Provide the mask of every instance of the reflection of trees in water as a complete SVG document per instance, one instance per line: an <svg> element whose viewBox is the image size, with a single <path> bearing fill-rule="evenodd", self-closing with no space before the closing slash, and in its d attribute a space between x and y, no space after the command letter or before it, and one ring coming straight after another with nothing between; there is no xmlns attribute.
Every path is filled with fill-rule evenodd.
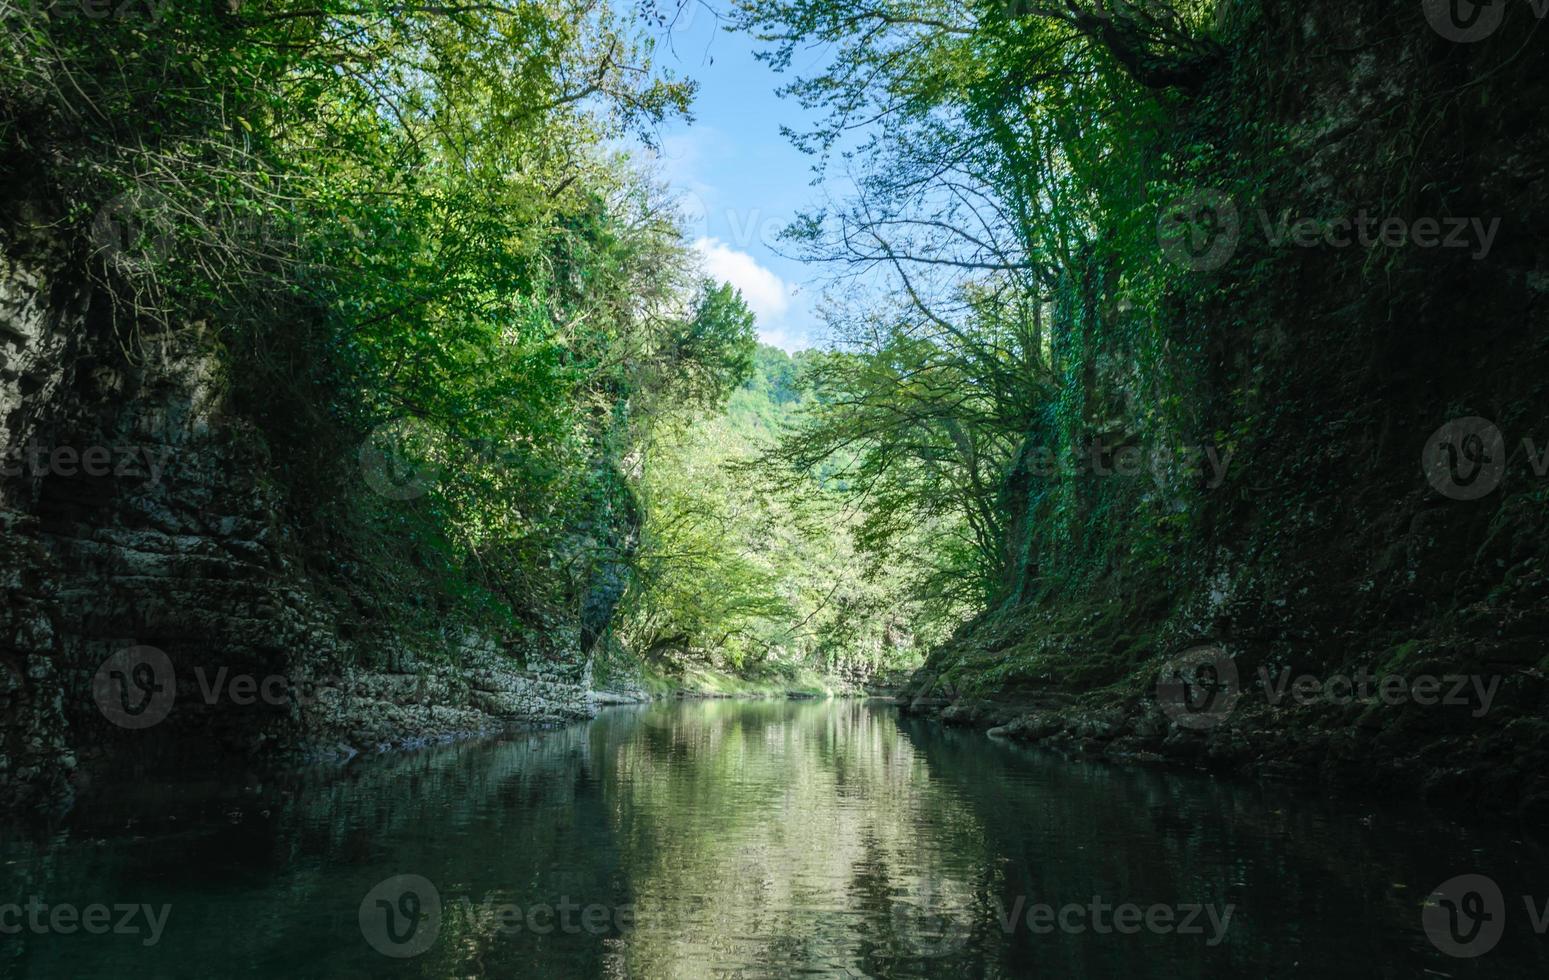
<svg viewBox="0 0 1549 980"><path fill-rule="evenodd" d="M913 747L899 738L892 718L857 703L770 702L730 704L712 702L676 708L656 708L628 734L621 734L609 756L609 806L642 911L643 928L629 943L630 972L640 976L711 976L716 966L755 976L787 975L801 967L837 972L845 967L873 972L883 963L901 964L921 957L922 929L946 934L948 948L960 947L968 895L981 888L988 864L978 818L955 794L930 781Z"/></svg>
<svg viewBox="0 0 1549 980"><path fill-rule="evenodd" d="M1508 895L1542 894L1542 883L1525 877L1546 862L1532 841L1362 804L1322 805L1305 793L1063 758L847 703L711 702L606 712L592 723L497 744L455 745L290 775L171 787L134 784L99 799L53 836L0 838L0 902L37 894L52 902L173 903L162 945L148 950L120 937L5 937L0 973L48 976L209 975L212 964L233 963L259 975L404 976L790 976L800 969L891 976L1262 975L1265 964L1314 963L1333 976L1341 963L1389 962L1398 976L1435 965L1419 932L1419 905L1432 887L1463 869L1491 875ZM1201 937L1032 934L1021 919L1007 936L999 922L1025 902L1084 903L1097 895L1110 902L1236 904L1226 943L1211 951ZM373 886L398 873L432 879L444 904L441 931L429 952L402 962L373 953L360 935L358 904ZM496 905L554 904L566 897L578 905L637 906L639 929L602 934L504 934ZM1492 954L1492 969L1518 972L1537 947L1506 944Z"/></svg>
<svg viewBox="0 0 1549 980"><path fill-rule="evenodd" d="M1219 951L1177 936L1036 936L1021 927L1003 942L1002 963L1013 975L1036 964L1039 975L1123 975L1141 961L1169 965L1174 976L1256 975L1264 963L1307 963L1310 949L1338 950L1341 963L1393 963L1394 975L1417 975L1437 964L1418 929L1420 904L1431 887L1450 876L1452 868L1494 867L1503 875L1513 876L1519 856L1524 867L1541 866L1549 858L1539 846L1510 857L1500 850L1502 835L1453 824L1413 808L1354 798L1322 800L1304 786L1244 783L1166 768L1120 765L987 740L983 734L902 717L898 726L930 772L985 818L986 851L1003 856L1000 907L1009 907L1019 895L1054 904L1089 901L1098 891L1109 902L1234 904L1231 926ZM1484 857L1493 843L1499 860Z"/></svg>
<svg viewBox="0 0 1549 980"><path fill-rule="evenodd" d="M73 822L72 831L38 843L9 842L0 854L18 864L0 869L5 894L57 895L55 901L172 902L166 936L150 951L107 937L40 937L23 956L47 957L50 975L102 975L108 965L131 971L183 961L190 964L237 963L315 975L364 976L400 972L431 976L469 975L506 960L600 973L602 946L597 935L499 935L484 903L557 903L562 897L614 907L629 902L591 772L590 742L584 725L494 744L462 744L359 760L343 768L316 768L246 786L133 787ZM445 906L439 941L413 961L391 961L366 947L357 923L358 904L378 881L398 873L422 874L434 883Z"/></svg>

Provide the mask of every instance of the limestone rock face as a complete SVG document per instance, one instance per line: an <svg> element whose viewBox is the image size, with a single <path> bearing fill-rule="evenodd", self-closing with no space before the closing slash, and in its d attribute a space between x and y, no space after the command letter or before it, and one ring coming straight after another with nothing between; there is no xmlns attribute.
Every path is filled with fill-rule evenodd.
<svg viewBox="0 0 1549 980"><path fill-rule="evenodd" d="M141 331L126 352L98 295L54 280L49 270L69 267L64 257L30 245L0 254L0 507L0 807L67 801L92 767L187 762L205 765L227 758L335 755L588 716L595 710L584 677L567 680L519 670L487 640L468 639L453 666L433 667L420 650L395 651L386 660L402 673L371 672L347 665L383 662L341 641L335 599L341 584L312 580L299 559L299 531L285 525L269 448L260 434L224 406L220 360L201 326ZM133 662L109 663L133 649Z"/></svg>

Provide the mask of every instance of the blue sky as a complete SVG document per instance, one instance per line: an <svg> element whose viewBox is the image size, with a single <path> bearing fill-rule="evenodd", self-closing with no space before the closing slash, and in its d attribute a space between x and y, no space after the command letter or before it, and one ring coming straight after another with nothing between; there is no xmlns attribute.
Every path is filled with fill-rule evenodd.
<svg viewBox="0 0 1549 980"><path fill-rule="evenodd" d="M659 41L657 63L701 83L692 125L678 121L662 128L660 174L673 186L682 208L694 218L691 230L708 274L737 286L757 316L761 340L790 351L819 344L821 327L814 311L821 287L814 269L782 256L772 246L779 231L797 213L817 200L821 190L810 185L812 160L795 149L778 131L782 123L801 130L811 119L794 100L778 98L774 90L789 79L754 59L755 42L745 35L727 32L711 10L724 9L723 0L711 0L709 9L694 1L685 4L671 33ZM797 69L811 69L798 60Z"/></svg>

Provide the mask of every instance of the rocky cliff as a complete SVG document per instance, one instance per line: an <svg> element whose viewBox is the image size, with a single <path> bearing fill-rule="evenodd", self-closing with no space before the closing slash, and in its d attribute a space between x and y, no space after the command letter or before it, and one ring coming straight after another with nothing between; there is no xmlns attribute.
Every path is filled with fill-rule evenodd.
<svg viewBox="0 0 1549 980"><path fill-rule="evenodd" d="M1544 127L1549 40L1527 4L1495 4L1504 19L1476 38L1448 28L1443 4L1243 2L1222 4L1225 53L1198 87L1165 98L1172 153L1153 161L1158 254L1183 273L1143 332L1126 283L1096 262L1066 290L1061 416L1073 424L1031 432L1007 489L1016 572L1001 605L933 654L909 691L918 709L1113 756L1180 760L1244 774L1337 778L1359 785L1496 807L1549 808L1548 568L1546 564L1549 325L1549 128ZM1079 460L1064 476L1038 469L1036 454L1051 447ZM1210 234L1168 239L1175 212ZM1162 335L1152 348L1126 339Z"/></svg>
<svg viewBox="0 0 1549 980"><path fill-rule="evenodd" d="M274 456L284 452L230 407L218 344L202 325L124 330L120 308L79 274L79 253L51 239L39 217L20 213L7 223L0 263L0 442L7 450L0 482L0 560L5 570L0 619L0 800L11 806L67 802L95 768L111 765L215 765L228 758L287 759L332 755L590 715L593 709L586 670L537 658L525 668L473 628L449 621L436 636L369 628L379 615L342 572L329 578L307 561L307 535L285 516L296 512L275 475ZM605 619L606 596L588 610Z"/></svg>

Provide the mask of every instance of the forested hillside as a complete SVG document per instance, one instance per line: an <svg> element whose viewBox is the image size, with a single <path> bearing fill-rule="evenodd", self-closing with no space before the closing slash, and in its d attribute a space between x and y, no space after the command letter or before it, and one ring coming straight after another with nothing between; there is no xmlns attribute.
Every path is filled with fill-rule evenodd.
<svg viewBox="0 0 1549 980"><path fill-rule="evenodd" d="M644 449L640 493L644 519L635 585L619 629L622 659L642 658L645 669L674 675L696 666L774 685L856 690L873 675L916 665L967 611L936 600L922 589L919 568L930 557L919 534L901 543L914 550L882 557L856 544L868 517L868 501L856 499L826 467L789 482L772 476L763 458L829 398L822 389L824 355L808 350L791 357L777 348L759 346L750 379L731 394L723 410L710 414L683 412L656 429L653 442Z"/></svg>

